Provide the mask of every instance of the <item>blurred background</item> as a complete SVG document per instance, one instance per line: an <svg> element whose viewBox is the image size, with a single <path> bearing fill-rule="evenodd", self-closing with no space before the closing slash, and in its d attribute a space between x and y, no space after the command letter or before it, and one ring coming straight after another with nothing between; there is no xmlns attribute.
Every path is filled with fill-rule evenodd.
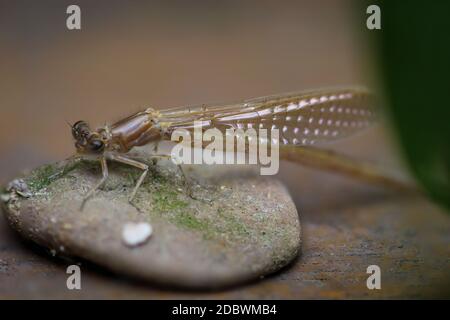
<svg viewBox="0 0 450 320"><path fill-rule="evenodd" d="M78 1L82 17L82 29L70 31L66 27L66 9L71 1L2 1L0 9L1 59L1 88L0 105L1 111L0 140L2 180L8 180L25 168L34 167L46 161L56 161L69 156L75 151L67 122L86 120L94 127L113 122L149 106L157 108L213 102L224 102L291 91L352 84L371 86L373 77L370 47L361 39L355 24L355 8L350 1L322 1L287 1L282 4L271 1L126 1ZM367 137L353 140L348 151L370 158L386 158L379 148L385 143L376 143L380 137L373 138L375 145L366 143ZM298 169L287 164L281 175L295 190L298 179L289 179L285 172ZM356 13L362 17L360 28L365 28L365 10Z"/></svg>
<svg viewBox="0 0 450 320"><path fill-rule="evenodd" d="M345 0L263 1L135 1L67 1L63 0L19 1L0 1L0 184L4 184L23 170L63 159L73 154L74 148L68 124L83 119L94 127L113 122L149 106L160 109L168 107L215 102L224 102L292 91L342 85L364 85L379 93L380 81L377 53L370 39L375 32L366 29L366 6ZM327 245L313 240L317 225L324 223L332 229L339 217L333 212L323 213L331 209L349 213L349 222L360 209L357 205L366 206L386 197L386 192L351 180L283 162L278 177L287 185L303 221L306 221L304 263L308 264L308 247L314 252ZM379 125L354 137L325 146L361 159L374 161L407 172L406 167L401 159L397 140L383 121ZM66 8L73 3L81 7L81 30L67 30L66 25ZM418 287L414 281L424 278L421 269L408 268L409 272L415 272L409 289L394 291L399 296ZM423 252L434 258L448 255L448 247L439 247L436 252L428 247ZM435 209L426 207L413 222L420 226L428 213ZM390 213L399 211L398 217L409 217L410 213L399 207L385 209ZM391 226L396 217L380 220L372 215L370 219ZM304 269L295 269L293 277L297 280L306 274ZM398 232L394 230L381 238L397 239ZM367 245L367 252L383 251L384 244L371 251L372 242ZM437 212L437 225L449 223ZM393 280L393 288L404 283L400 276ZM278 297L293 297L284 291L278 291ZM53 273L53 269L42 261L43 269ZM321 296L314 289L307 298ZM21 247L22 260L30 253ZM399 229L408 224L408 220L400 220ZM247 296L258 298L261 290ZM434 233L432 228L425 233L425 238ZM343 238L351 234L343 229ZM434 278L442 280L442 272ZM270 292L271 287L266 287L264 292ZM363 250L361 260L366 262ZM40 286L49 286L44 280ZM6 235L6 227L0 226Z"/></svg>

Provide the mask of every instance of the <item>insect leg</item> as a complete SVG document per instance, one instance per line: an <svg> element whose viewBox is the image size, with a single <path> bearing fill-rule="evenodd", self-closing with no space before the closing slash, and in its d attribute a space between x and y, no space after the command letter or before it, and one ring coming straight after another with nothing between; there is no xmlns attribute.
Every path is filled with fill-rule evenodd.
<svg viewBox="0 0 450 320"><path fill-rule="evenodd" d="M135 196L137 191L141 185L145 178L148 172L148 165L126 157L118 155L111 155L110 158L112 160L133 166L143 170L143 172L139 178L130 196L129 201L130 202L132 201Z"/></svg>
<svg viewBox="0 0 450 320"><path fill-rule="evenodd" d="M58 171L49 177L51 179L57 178L62 176L64 175L73 169L76 165L78 163L83 159L81 156L75 155L73 156L72 156L63 161L64 164L63 165Z"/></svg>
<svg viewBox="0 0 450 320"><path fill-rule="evenodd" d="M83 210L84 207L86 202L95 192L107 179L108 177L108 170L107 163L105 157L101 157L99 160L101 165L102 173L102 177L100 181L86 194L83 200L81 205L80 210Z"/></svg>
<svg viewBox="0 0 450 320"><path fill-rule="evenodd" d="M156 156L158 152L159 142L159 141L158 141L154 143L153 150L153 152Z"/></svg>
<svg viewBox="0 0 450 320"><path fill-rule="evenodd" d="M193 192L191 188L191 184L190 184L186 175L181 165L182 164L176 164L177 168L180 173L182 179L183 185L184 186L186 190L188 195L192 198L195 199L194 195L193 197ZM150 156L154 158L163 158L171 160L172 158L172 156L171 155L163 154L154 154Z"/></svg>
<svg viewBox="0 0 450 320"><path fill-rule="evenodd" d="M177 167L182 177L183 183L184 186L188 194L191 198L195 199L194 195L193 197L193 192L191 188L190 183L189 183L186 175L181 165L180 164L176 164Z"/></svg>

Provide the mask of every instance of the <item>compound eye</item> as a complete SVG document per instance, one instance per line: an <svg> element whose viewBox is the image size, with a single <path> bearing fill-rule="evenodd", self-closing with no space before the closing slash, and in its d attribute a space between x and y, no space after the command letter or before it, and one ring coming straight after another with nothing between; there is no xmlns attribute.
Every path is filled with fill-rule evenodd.
<svg viewBox="0 0 450 320"><path fill-rule="evenodd" d="M93 151L99 151L103 149L104 145L104 143L100 140L96 140L98 139L90 141L89 145L89 149L91 149Z"/></svg>
<svg viewBox="0 0 450 320"><path fill-rule="evenodd" d="M88 136L90 132L89 125L84 121L77 121L72 127L72 134L75 139L85 138L88 137Z"/></svg>

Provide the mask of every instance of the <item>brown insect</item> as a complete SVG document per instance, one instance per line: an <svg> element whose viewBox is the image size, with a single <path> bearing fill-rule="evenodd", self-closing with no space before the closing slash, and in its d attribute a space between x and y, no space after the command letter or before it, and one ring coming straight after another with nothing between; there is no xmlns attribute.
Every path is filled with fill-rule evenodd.
<svg viewBox="0 0 450 320"><path fill-rule="evenodd" d="M142 172L130 196L130 202L147 175L148 165L127 157L126 154L134 147L170 139L172 132L179 128L194 130L194 121L201 121L203 129L216 128L224 132L229 128L257 128L272 129L276 128L280 130L280 153L281 157L308 165L363 177L374 182L394 186L404 185L368 165L361 165L347 158L311 147L312 144L331 141L348 136L369 126L375 119L372 97L367 90L360 88L343 88L341 89L327 89L277 95L247 100L235 103L205 105L157 110L149 108L111 125L92 130L86 122L78 121L71 128L78 154L83 155L97 156L102 168L102 178L87 194L83 203L104 183L108 176L107 160L115 161L139 168Z"/></svg>

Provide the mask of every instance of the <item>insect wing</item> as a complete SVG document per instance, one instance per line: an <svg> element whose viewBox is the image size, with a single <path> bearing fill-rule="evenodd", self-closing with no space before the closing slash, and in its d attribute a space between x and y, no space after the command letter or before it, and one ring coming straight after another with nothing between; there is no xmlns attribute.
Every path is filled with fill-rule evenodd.
<svg viewBox="0 0 450 320"><path fill-rule="evenodd" d="M161 121L166 121L170 123L171 130L182 128L191 131L198 125L203 129L216 128L225 133L225 129L265 129L269 130L279 129L280 145L310 145L319 142L328 142L351 135L369 126L375 119L375 114L373 106L373 97L365 89L357 88L344 88L342 89L328 89L263 97L230 104L214 105L204 105L193 107L178 108L161 111Z"/></svg>

